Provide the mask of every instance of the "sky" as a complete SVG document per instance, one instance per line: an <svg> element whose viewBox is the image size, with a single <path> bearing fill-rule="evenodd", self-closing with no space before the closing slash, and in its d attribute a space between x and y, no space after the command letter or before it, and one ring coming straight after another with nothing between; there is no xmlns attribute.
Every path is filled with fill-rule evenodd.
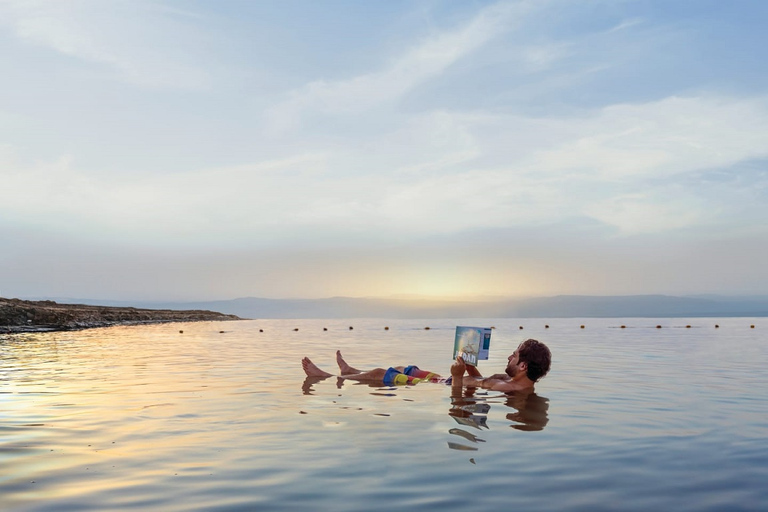
<svg viewBox="0 0 768 512"><path fill-rule="evenodd" d="M0 0L0 296L143 300L209 300L248 297L412 296L451 297L665 294L768 294L768 65L768 2L700 0L322 1Z"/></svg>

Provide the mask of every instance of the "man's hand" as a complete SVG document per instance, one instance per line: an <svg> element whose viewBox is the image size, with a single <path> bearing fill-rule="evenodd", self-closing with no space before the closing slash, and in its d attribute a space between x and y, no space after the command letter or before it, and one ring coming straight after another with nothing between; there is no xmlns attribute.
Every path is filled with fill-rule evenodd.
<svg viewBox="0 0 768 512"><path fill-rule="evenodd" d="M483 378L479 371L476 367L472 366L468 366L466 367L467 373L468 375L475 378L481 379Z"/></svg>
<svg viewBox="0 0 768 512"><path fill-rule="evenodd" d="M467 369L466 364L460 355L458 356L455 361L452 365L450 370L452 377L457 378L462 378Z"/></svg>

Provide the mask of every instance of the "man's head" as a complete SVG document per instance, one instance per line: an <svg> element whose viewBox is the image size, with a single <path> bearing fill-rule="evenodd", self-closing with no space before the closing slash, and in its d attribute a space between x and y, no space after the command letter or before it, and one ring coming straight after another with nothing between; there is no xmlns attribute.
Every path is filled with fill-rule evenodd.
<svg viewBox="0 0 768 512"><path fill-rule="evenodd" d="M537 340L529 339L519 345L516 351L509 357L506 372L510 377L514 377L521 372L525 372L526 376L532 381L535 382L548 373L551 363L551 353L547 346Z"/></svg>

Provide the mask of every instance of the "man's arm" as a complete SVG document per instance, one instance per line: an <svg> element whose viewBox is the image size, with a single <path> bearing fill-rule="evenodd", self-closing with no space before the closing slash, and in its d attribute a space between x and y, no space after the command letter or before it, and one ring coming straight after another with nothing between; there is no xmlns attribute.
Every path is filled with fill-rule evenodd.
<svg viewBox="0 0 768 512"><path fill-rule="evenodd" d="M471 377L478 378L482 378L482 376L476 366L466 366L467 375Z"/></svg>
<svg viewBox="0 0 768 512"><path fill-rule="evenodd" d="M495 391L508 392L512 391L516 391L520 388L509 380L501 379L490 378L483 379L478 387Z"/></svg>
<svg viewBox="0 0 768 512"><path fill-rule="evenodd" d="M476 368L469 366L469 368L459 355L451 368L452 384L453 388L470 387L477 387L501 392L513 391L518 388L506 379L497 377L506 377L506 375L498 374L488 378L482 378ZM468 369L470 368L474 370L475 375L463 375L473 371Z"/></svg>
<svg viewBox="0 0 768 512"><path fill-rule="evenodd" d="M451 366L450 371L452 378L452 387L454 391L460 392L463 387L464 383L464 375L466 371L466 365L461 356L458 356L455 361Z"/></svg>

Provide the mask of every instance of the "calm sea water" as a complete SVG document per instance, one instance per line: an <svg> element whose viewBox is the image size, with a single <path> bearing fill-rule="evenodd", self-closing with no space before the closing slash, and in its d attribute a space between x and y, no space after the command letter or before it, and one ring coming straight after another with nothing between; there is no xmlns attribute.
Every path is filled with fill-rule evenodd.
<svg viewBox="0 0 768 512"><path fill-rule="evenodd" d="M282 320L156 325L0 337L0 509L33 511L134 510L283 510L388 511L410 507L440 511L463 510L764 510L768 501L768 365L765 319L729 319L375 320ZM395 388L340 382L335 378L305 381L299 360L306 354L321 367L335 373L334 350L341 349L350 363L363 369L407 363L448 374L455 325L495 326L490 360L480 363L483 374L499 372L518 343L531 336L547 343L554 353L553 369L530 396L507 396L492 392L453 397L449 386L430 384Z"/></svg>

